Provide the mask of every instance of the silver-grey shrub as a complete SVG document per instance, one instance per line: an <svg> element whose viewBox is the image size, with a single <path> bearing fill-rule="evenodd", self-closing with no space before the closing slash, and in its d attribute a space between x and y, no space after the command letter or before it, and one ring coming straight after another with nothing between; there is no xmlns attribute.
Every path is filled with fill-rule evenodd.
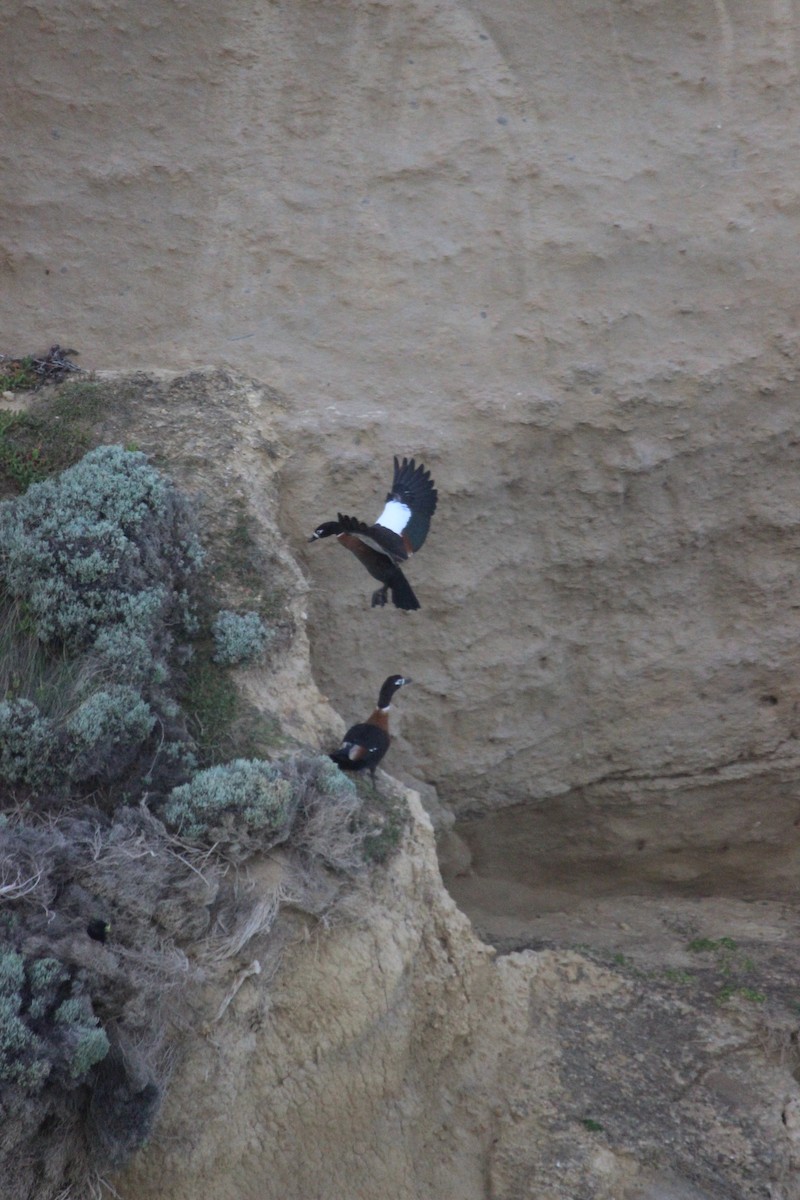
<svg viewBox="0 0 800 1200"><path fill-rule="evenodd" d="M136 758L142 746L154 728L157 718L147 703L133 687L113 685L104 690L94 692L82 703L66 725L66 733L69 740L69 775L75 782L84 782L91 779L110 780L119 777Z"/></svg>
<svg viewBox="0 0 800 1200"><path fill-rule="evenodd" d="M11 785L22 784L37 790L53 783L58 776L59 740L55 724L52 720L42 714L34 703L25 699L0 702L0 780Z"/></svg>
<svg viewBox="0 0 800 1200"><path fill-rule="evenodd" d="M215 650L213 658L216 663L224 665L233 665L256 662L262 657L267 647L274 637L274 631L268 628L254 610L240 615L228 610L222 610L211 624Z"/></svg>
<svg viewBox="0 0 800 1200"><path fill-rule="evenodd" d="M141 690L163 685L168 680L168 669L163 660L154 656L148 641L140 634L121 625L102 630L95 641L84 667L84 676L90 681L123 683Z"/></svg>
<svg viewBox="0 0 800 1200"><path fill-rule="evenodd" d="M0 953L0 1086L12 1084L27 1093L37 1092L50 1076L55 1075L70 1087L83 1080L91 1069L108 1054L109 1040L100 1026L79 973L73 976L64 964L52 958L27 959L12 948Z"/></svg>
<svg viewBox="0 0 800 1200"><path fill-rule="evenodd" d="M341 872L358 871L364 864L362 849L364 834L359 821L361 805L354 782L343 774L327 756L294 754L272 763L259 760L238 760L199 772L191 781L171 791L162 815L167 824L190 843L213 847L236 862L285 841L305 858Z"/></svg>
<svg viewBox="0 0 800 1200"><path fill-rule="evenodd" d="M173 789L164 810L164 819L182 837L191 842L214 846L234 859L243 859L255 852L285 841L288 836L299 799L298 791L276 765L259 760L236 759L226 764L212 767L198 773L187 783Z"/></svg>
<svg viewBox="0 0 800 1200"><path fill-rule="evenodd" d="M170 693L170 671L186 654L185 640L197 631L188 591L203 559L187 503L170 480L149 464L145 455L115 446L100 446L57 477L32 485L24 495L0 505L0 595L6 602L12 646L38 641L50 659L39 672L51 682L59 656L76 665L68 672L55 711L29 703L39 699L33 672L21 680L18 692L28 699L0 708L0 779L47 801L67 782L94 787L97 782L122 784L132 793L139 785L164 791L187 778L192 762L182 716Z"/></svg>
<svg viewBox="0 0 800 1200"><path fill-rule="evenodd" d="M351 875L364 867L363 847L364 829L360 821L361 803L354 781L343 773L327 756L298 755L291 763L301 797L291 839L292 846L309 860L314 860L335 871Z"/></svg>
<svg viewBox="0 0 800 1200"><path fill-rule="evenodd" d="M9 592L25 601L40 641L58 641L74 649L90 647L102 629L120 626L152 643L167 622L189 617L184 584L202 562L202 552L189 520L188 507L173 483L150 465L145 455L115 446L101 446L89 452L81 461L58 476L32 485L23 496L0 504L0 573Z"/></svg>

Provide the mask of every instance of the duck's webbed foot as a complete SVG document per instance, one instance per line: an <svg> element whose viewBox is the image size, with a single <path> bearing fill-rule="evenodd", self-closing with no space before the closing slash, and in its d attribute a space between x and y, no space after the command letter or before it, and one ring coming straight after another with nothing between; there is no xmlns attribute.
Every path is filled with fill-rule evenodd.
<svg viewBox="0 0 800 1200"><path fill-rule="evenodd" d="M378 606L382 607L386 605L388 594L388 588L385 584L383 588L377 589L372 595L371 604L372 608Z"/></svg>

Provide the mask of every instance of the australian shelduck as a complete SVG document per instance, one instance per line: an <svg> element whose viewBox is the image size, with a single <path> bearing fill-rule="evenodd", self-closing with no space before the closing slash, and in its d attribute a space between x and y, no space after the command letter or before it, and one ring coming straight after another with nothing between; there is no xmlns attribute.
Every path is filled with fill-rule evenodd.
<svg viewBox="0 0 800 1200"><path fill-rule="evenodd" d="M366 721L352 726L345 735L340 747L330 754L331 759L344 771L356 771L369 770L374 784L376 767L385 755L390 745L389 724L389 712L395 693L402 687L412 682L411 678L392 674L384 682L381 688L376 707Z"/></svg>
<svg viewBox="0 0 800 1200"><path fill-rule="evenodd" d="M385 606L389 589L393 604L404 611L420 609L419 602L399 566L423 546L437 503L438 495L429 471L404 457L401 464L395 455L393 481L383 509L375 524L369 526L355 518L339 513L337 521L328 521L316 528L308 542L333 536L359 559L370 574L383 584L372 596L372 606Z"/></svg>

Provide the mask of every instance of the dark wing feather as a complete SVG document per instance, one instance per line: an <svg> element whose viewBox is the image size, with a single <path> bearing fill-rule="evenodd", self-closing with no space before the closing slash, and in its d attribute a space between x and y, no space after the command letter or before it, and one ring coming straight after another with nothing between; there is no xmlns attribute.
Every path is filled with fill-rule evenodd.
<svg viewBox="0 0 800 1200"><path fill-rule="evenodd" d="M395 455L392 489L387 495L387 501L396 500L408 506L411 511L411 516L403 531L403 538L410 546L412 551L418 551L425 541L438 500L438 494L428 470L421 464L417 466L414 459L403 458L402 464Z"/></svg>
<svg viewBox="0 0 800 1200"><path fill-rule="evenodd" d="M368 526L356 518L349 517L340 513L338 519L342 532L351 534L357 537L366 545L396 562L407 561L408 553L403 543L402 537L385 527L378 525Z"/></svg>
<svg viewBox="0 0 800 1200"><path fill-rule="evenodd" d="M329 756L344 770L358 770L374 767L383 758L390 744L389 735L380 727L367 723L360 723L350 728L345 735L341 746Z"/></svg>
<svg viewBox="0 0 800 1200"><path fill-rule="evenodd" d="M396 568L389 583L391 589L393 605L400 609L408 611L418 610L421 606L418 600L406 578L400 570Z"/></svg>

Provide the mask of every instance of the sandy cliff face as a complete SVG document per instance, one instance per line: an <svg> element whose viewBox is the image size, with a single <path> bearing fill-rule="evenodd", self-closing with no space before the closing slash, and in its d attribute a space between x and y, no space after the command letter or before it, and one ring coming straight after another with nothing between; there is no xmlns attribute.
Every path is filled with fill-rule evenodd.
<svg viewBox="0 0 800 1200"><path fill-rule="evenodd" d="M492 1121L487 1106L487 1080L481 1078L473 1044L490 991L491 953L478 942L437 881L430 830L416 802L418 826L404 853L355 900L349 919L334 929L313 931L310 942L300 936L285 956L279 975L268 986L258 977L245 984L225 1018L197 1043L176 1081L157 1143L131 1172L122 1191L133 1199L162 1193L164 1178L170 1178L170 1196L274 1197L480 1195Z"/></svg>
<svg viewBox="0 0 800 1200"><path fill-rule="evenodd" d="M775 1015L775 998L794 994L793 958L773 955L769 1012L741 995L721 1006L710 974L689 990L687 972L665 967L668 957L644 972L622 962L604 964L579 952L545 951L494 958L441 887L430 824L412 793L413 827L399 856L351 901L349 918L336 927L296 936L275 979L252 975L220 1021L210 1023L176 1073L157 1135L116 1187L125 1200L150 1200L168 1193L173 1200L213 1194L221 1200L272 1197L276 1200L486 1200L545 1200L591 1196L603 1200L720 1200L799 1196L800 1126L791 1020Z"/></svg>
<svg viewBox="0 0 800 1200"><path fill-rule="evenodd" d="M318 925L288 904L277 927L208 974L199 1029L178 1061L155 1137L115 1186L125 1200L212 1195L290 1200L424 1200L559 1200L581 1196L633 1200L798 1198L800 1135L796 1001L797 921L791 906L778 903L691 899L654 887L649 899L639 870L633 898L620 897L620 873L605 898L601 873L583 880L587 906L577 916L555 901L535 918L538 950L499 956L478 938L442 885L431 824L411 792L411 824L397 856L364 876L329 919ZM265 559L265 581L282 588L293 632L264 669L247 671L242 682L263 711L280 713L288 733L323 748L341 726L312 681L304 619L307 586L273 524L284 445L275 433L283 399L271 390L218 372L110 381L100 427L109 440L127 436L167 461L184 488L193 488L204 525L215 529L232 507L252 517L250 553ZM491 931L508 945L531 939L531 915L515 911L513 875L504 883L502 924ZM274 889L279 861L254 862L240 881L244 889Z"/></svg>
<svg viewBox="0 0 800 1200"><path fill-rule="evenodd" d="M405 715L398 766L433 782L459 812L558 797L604 780L696 778L741 763L794 762L798 627L792 592L797 547L795 175L798 19L793 3L749 10L716 5L450 3L273 5L92 7L72 1L57 8L29 3L16 15L5 110L16 136L6 140L5 335L14 346L69 337L93 366L229 361L281 387L288 397L282 522L295 543L341 504L370 519L377 513L394 451L420 455L433 467L443 498L431 537L411 572L424 606L420 620L367 612L369 588L345 558L319 546L309 556L315 672L342 712L356 711L383 675L399 667L423 678L417 702ZM372 634L369 655L353 646L353 629L363 620Z"/></svg>
<svg viewBox="0 0 800 1200"><path fill-rule="evenodd" d="M404 669L420 681L403 702L391 765L406 779L431 781L463 821L447 849L449 884L482 929L507 946L591 943L612 954L644 954L636 970L693 972L689 941L733 939L755 951L794 947L797 931L783 906L797 873L798 535L797 119L800 29L796 0L757 5L433 0L166 5L66 2L17 5L5 52L4 225L0 250L8 349L73 343L92 367L228 363L281 389L279 518L311 586L307 607L315 679L346 721L361 712L385 674ZM342 506L369 520L378 513L394 452L414 454L432 468L442 497L429 540L409 573L424 609L411 617L368 610L371 581L335 546L303 546L303 536ZM746 1087L727 1078L728 1047L774 1042L746 1022L746 1040L714 1033L719 1068L679 1074L660 1114L599 1150L582 1126L593 1185L567 1175L525 1175L520 1146L543 1128L535 1106L509 1127L483 1187L499 1197L603 1195L654 1145L671 1106L717 1078L716 1112L739 1113ZM624 1185L646 1197L746 1194L742 1180L693 1174L688 1166L676 1178ZM749 1089L776 1145L797 1127L793 1101L773 1102L779 1091ZM748 1179L772 1179L774 1196L792 1194L786 1167L755 1156ZM704 1147L729 1162L745 1152L719 1130ZM588 971L587 995L603 989L607 966ZM646 1093L666 1067L635 1073ZM639 986L628 979L618 996L620 1013ZM582 1013L552 1022L558 1040Z"/></svg>

